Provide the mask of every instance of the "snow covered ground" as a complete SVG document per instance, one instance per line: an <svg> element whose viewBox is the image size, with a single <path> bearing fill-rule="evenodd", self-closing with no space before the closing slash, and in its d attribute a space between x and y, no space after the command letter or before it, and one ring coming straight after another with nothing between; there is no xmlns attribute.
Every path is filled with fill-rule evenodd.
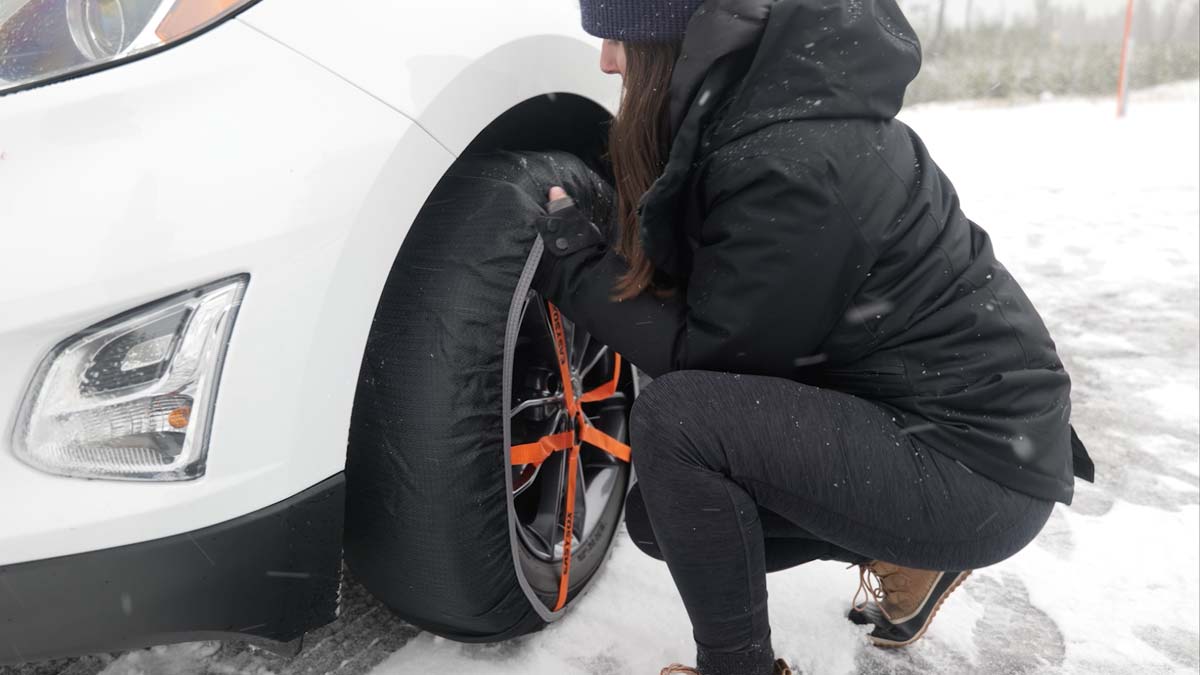
<svg viewBox="0 0 1200 675"><path fill-rule="evenodd" d="M875 673L1196 673L1200 668L1200 172L1200 83L1191 82L1135 93L1126 119L1117 121L1112 100L1062 100L1025 104L933 104L906 111L901 117L918 131L961 193L965 211L991 234L997 255L1024 287L1050 328L1073 381L1074 424L1097 464L1098 485L1079 482L1073 506L1059 506L1039 538L1019 555L975 574L947 601L924 640L904 650L882 651L867 645L861 629L842 618L857 584L857 572L832 563L816 563L769 576L774 641L778 652L808 674ZM340 621L313 636L301 657L286 660L236 644L198 643L13 669L21 675L198 675L203 673L385 675L440 673L650 675L669 662L693 660L690 626L664 565L641 554L622 532L609 565L566 619L537 634L499 645L460 645L404 626L353 585Z"/></svg>

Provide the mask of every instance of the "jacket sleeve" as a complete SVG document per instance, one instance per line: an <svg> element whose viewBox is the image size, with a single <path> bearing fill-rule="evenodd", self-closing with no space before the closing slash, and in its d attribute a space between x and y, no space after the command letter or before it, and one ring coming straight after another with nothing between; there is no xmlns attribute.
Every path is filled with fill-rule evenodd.
<svg viewBox="0 0 1200 675"><path fill-rule="evenodd" d="M869 271L872 255L837 201L836 190L799 163L784 158L759 156L731 164L708 177L709 198L684 302L679 299L660 300L645 292L625 302L609 301L615 281L629 266L607 246L598 232L556 252L556 245L589 222L574 208L539 219L538 227L548 250L534 283L565 315L652 376L683 368L789 376L801 360L813 355L841 316Z"/></svg>
<svg viewBox="0 0 1200 675"><path fill-rule="evenodd" d="M651 376L656 377L675 368L674 362L683 333L686 309L678 299L661 300L645 292L623 302L611 301L616 282L630 268L624 259L608 246L602 234L573 204L559 210L552 201L549 214L537 220L536 226L546 247L533 282L534 288L551 301L572 321Z"/></svg>

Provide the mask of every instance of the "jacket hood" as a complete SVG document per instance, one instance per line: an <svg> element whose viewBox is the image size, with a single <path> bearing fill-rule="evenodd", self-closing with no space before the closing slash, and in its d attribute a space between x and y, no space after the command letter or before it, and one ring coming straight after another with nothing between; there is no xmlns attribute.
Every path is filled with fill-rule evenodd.
<svg viewBox="0 0 1200 675"><path fill-rule="evenodd" d="M679 279L683 274L684 239L677 225L680 210L677 203L704 135L706 152L775 123L801 119L842 118L891 119L900 110L907 87L919 70L922 56L917 36L894 0L706 0L692 16L670 86L669 112L673 143L665 170L641 201L642 240L648 256L661 271ZM716 110L724 110L716 127L709 128Z"/></svg>

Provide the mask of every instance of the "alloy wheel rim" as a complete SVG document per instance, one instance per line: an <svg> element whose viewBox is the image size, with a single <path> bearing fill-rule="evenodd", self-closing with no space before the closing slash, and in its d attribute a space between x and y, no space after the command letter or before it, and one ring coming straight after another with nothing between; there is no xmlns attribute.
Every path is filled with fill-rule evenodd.
<svg viewBox="0 0 1200 675"><path fill-rule="evenodd" d="M553 333L546 303L537 292L530 290L523 306L513 372L513 404L509 412L513 445L573 429L577 422L568 416L554 348ZM556 451L539 465L512 465L512 494L517 514L518 534L524 546L536 557L547 562L561 562L563 546L563 514L566 504L566 453ZM585 444L581 450L577 473L575 517L572 535L572 550L580 550L592 536L615 492L628 465L603 451ZM621 367L613 352L562 317L573 388L576 393L613 378L613 367ZM624 439L631 397L620 386L609 398L583 404L584 413L593 426L616 438Z"/></svg>

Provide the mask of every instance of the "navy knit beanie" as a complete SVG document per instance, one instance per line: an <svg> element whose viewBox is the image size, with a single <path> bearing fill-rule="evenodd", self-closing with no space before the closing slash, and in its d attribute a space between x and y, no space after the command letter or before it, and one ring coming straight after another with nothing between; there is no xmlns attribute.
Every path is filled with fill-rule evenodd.
<svg viewBox="0 0 1200 675"><path fill-rule="evenodd" d="M656 42L677 41L683 38L688 21L703 0L581 0L582 26L586 32L597 37L628 42Z"/></svg>

